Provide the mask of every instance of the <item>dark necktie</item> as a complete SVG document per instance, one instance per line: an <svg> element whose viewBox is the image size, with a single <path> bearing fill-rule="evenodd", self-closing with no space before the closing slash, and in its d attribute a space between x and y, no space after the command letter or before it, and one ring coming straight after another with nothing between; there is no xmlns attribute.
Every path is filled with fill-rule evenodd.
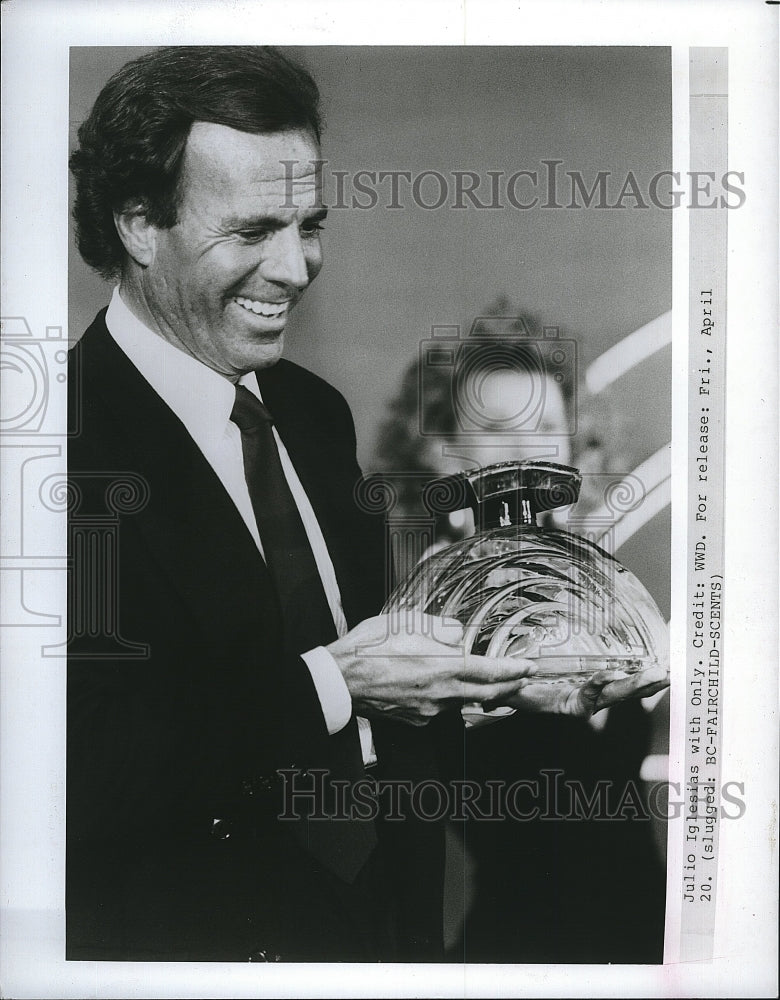
<svg viewBox="0 0 780 1000"><path fill-rule="evenodd" d="M311 547L298 509L285 476L272 428L273 420L265 405L247 388L237 384L235 402L230 419L240 428L245 476L267 565L280 602L286 652L296 655L332 641L337 633ZM291 824L297 837L309 851L342 878L352 881L373 849L376 839L372 823L341 819L330 821L314 820ZM330 737L330 777L356 780L364 775L357 726L353 718L343 730ZM326 795L325 810L332 804L331 796Z"/></svg>
<svg viewBox="0 0 780 1000"><path fill-rule="evenodd" d="M284 625L285 643L288 652L298 654L336 639L336 630L310 544L299 512L284 473L272 428L272 416L262 402L247 388L238 384L231 419L241 431L245 476L267 565L279 598Z"/></svg>

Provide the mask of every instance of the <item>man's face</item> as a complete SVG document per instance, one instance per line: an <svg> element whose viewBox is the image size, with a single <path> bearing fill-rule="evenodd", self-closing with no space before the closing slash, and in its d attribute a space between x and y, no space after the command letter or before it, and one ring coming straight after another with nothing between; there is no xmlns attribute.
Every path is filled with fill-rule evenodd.
<svg viewBox="0 0 780 1000"><path fill-rule="evenodd" d="M317 170L318 146L310 132L292 131L266 135L250 134L212 123L194 123L185 149L177 223L170 229L154 229L154 259L141 273L140 288L145 312L163 337L211 368L231 379L249 371L273 365L282 354L288 314L321 268L320 224L324 218ZM284 161L294 161L293 184L285 173Z"/></svg>

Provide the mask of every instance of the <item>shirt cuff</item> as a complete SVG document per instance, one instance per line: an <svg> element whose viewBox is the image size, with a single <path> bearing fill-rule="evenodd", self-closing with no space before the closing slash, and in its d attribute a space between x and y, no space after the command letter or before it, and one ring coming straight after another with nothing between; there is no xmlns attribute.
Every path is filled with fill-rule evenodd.
<svg viewBox="0 0 780 1000"><path fill-rule="evenodd" d="M320 703L329 735L333 735L343 729L350 720L352 713L351 697L345 681L332 655L323 647L318 647L300 655L309 669Z"/></svg>
<svg viewBox="0 0 780 1000"><path fill-rule="evenodd" d="M669 774L669 756L661 754L651 754L644 758L640 768L639 776L641 780L648 782L664 782L668 780Z"/></svg>

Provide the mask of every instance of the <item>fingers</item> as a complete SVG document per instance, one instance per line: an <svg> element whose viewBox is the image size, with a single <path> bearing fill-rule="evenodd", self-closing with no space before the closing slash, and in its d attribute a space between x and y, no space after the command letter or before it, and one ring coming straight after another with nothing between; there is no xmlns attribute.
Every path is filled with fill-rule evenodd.
<svg viewBox="0 0 780 1000"><path fill-rule="evenodd" d="M655 667L649 668L644 671L638 676L642 677L645 682L649 684L655 684L659 683L663 686L669 686L669 671L667 667L659 665Z"/></svg>
<svg viewBox="0 0 780 1000"><path fill-rule="evenodd" d="M551 714L581 714L576 702L580 690L572 686L553 685L545 683L536 683L532 678L520 681L518 689L508 700L508 704L525 712Z"/></svg>
<svg viewBox="0 0 780 1000"><path fill-rule="evenodd" d="M506 704L507 700L515 696L527 685L531 682L526 678L520 678L515 680L492 684L479 684L464 682L460 685L456 700L464 702L477 702L484 706L488 704L494 706Z"/></svg>
<svg viewBox="0 0 780 1000"><path fill-rule="evenodd" d="M518 658L494 658L475 656L467 656L463 669L455 679L456 685L455 701L467 702L490 703L494 705L506 704L508 699L517 695L522 688L529 683L529 679L537 670L536 664L530 660Z"/></svg>
<svg viewBox="0 0 780 1000"><path fill-rule="evenodd" d="M650 685L647 689L643 688L641 692L636 696L642 698L650 697L653 695L669 687L669 680L663 680Z"/></svg>
<svg viewBox="0 0 780 1000"><path fill-rule="evenodd" d="M646 697L669 686L669 677L667 671L661 667L653 667L625 678L610 681L600 679L605 672L600 672L598 684L597 705L598 709L626 700Z"/></svg>
<svg viewBox="0 0 780 1000"><path fill-rule="evenodd" d="M660 681L668 682L669 672L664 666L654 666L629 674L624 673L618 669L606 669L596 672L590 680L601 684L623 680L638 684L652 684Z"/></svg>
<svg viewBox="0 0 780 1000"><path fill-rule="evenodd" d="M538 670L537 665L534 660L518 657L486 657L468 653L464 658L462 668L459 673L463 680L479 684L498 684L507 683L511 684L522 678L531 676Z"/></svg>

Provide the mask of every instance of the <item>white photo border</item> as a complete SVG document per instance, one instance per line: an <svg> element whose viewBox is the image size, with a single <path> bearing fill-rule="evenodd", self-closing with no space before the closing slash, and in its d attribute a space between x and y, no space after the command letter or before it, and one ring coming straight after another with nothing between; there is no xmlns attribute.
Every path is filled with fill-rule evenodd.
<svg viewBox="0 0 780 1000"><path fill-rule="evenodd" d="M777 782L777 501L778 9L757 0L727 3L617 0L606 2L435 2L425 5L404 0L370 8L355 2L199 2L192 0L90 3L79 0L9 0L3 4L3 316L24 316L34 332L67 327L67 202L68 70L70 46L250 42L280 44L483 44L672 45L676 168L686 160L687 59L690 46L727 46L729 53L729 167L745 173L746 202L729 217L726 526L727 600L725 642L724 779L745 782L746 815L721 829L718 907L712 961L647 967L555 966L268 966L205 964L65 963L63 915L58 903L64 896L64 661L30 663L19 628L2 635L2 899L2 976L4 993L14 997L385 996L703 996L776 996L777 902L776 796ZM674 218L674 484L673 551L685 551L688 291L686 218L682 209ZM672 607L684 610L686 566L677 561L672 567ZM679 702L672 708L672 769L681 765ZM672 656L685 655L684 621L673 617ZM679 858L669 850L668 897L679 888ZM64 532L52 540L52 551L64 551ZM667 913L667 939L676 918ZM4 466L3 499L10 497Z"/></svg>

